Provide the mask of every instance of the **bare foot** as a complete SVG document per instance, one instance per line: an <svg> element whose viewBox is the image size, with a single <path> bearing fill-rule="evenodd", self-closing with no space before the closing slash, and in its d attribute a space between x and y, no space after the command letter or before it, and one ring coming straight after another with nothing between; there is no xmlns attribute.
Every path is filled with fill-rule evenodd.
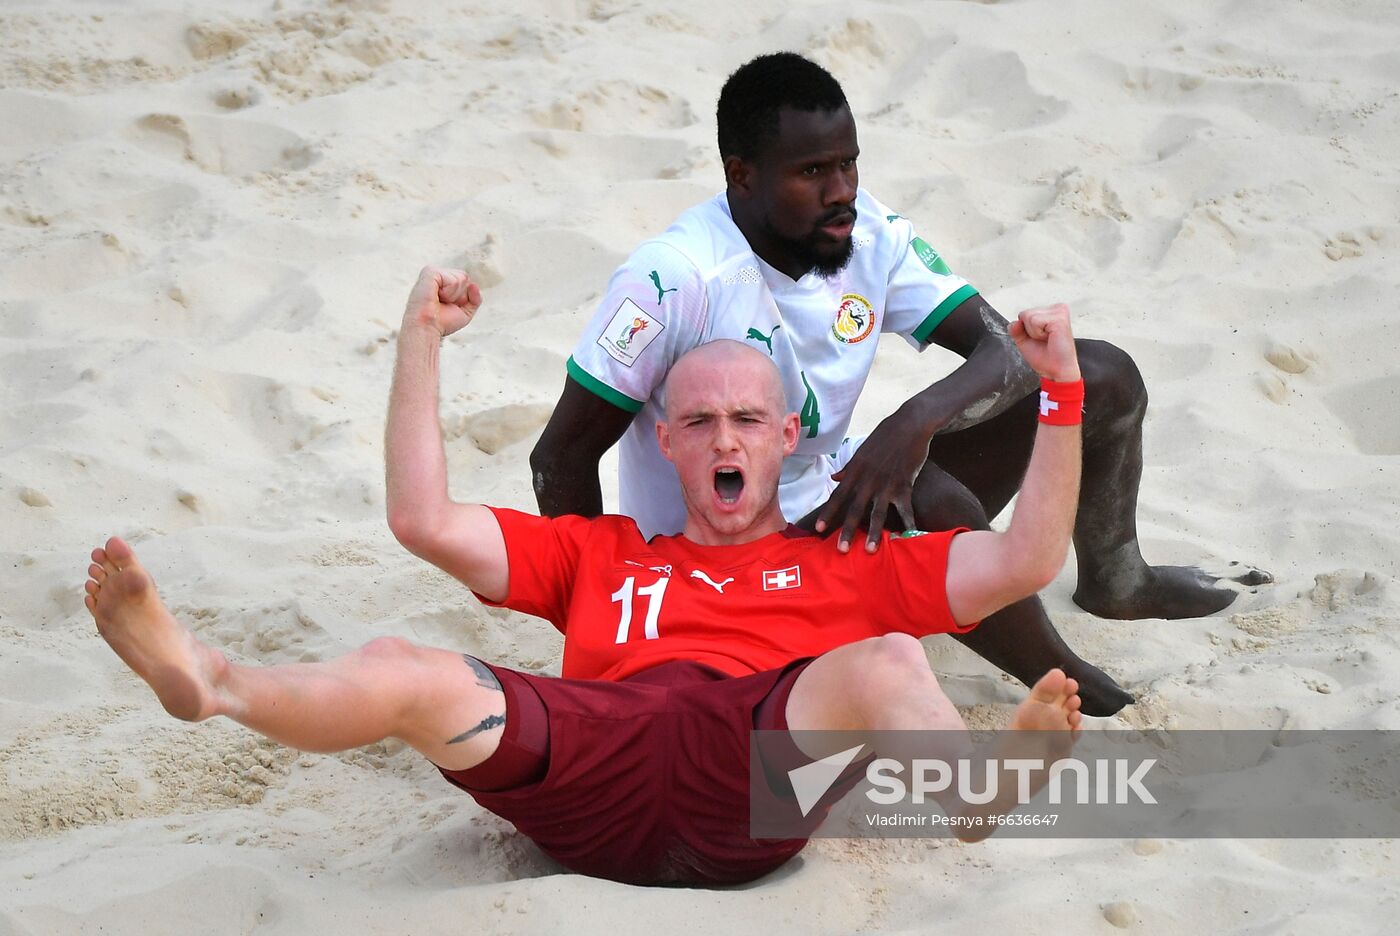
<svg viewBox="0 0 1400 936"><path fill-rule="evenodd" d="M1080 700L1077 680L1068 678L1062 670L1052 669L1036 682L1029 695L1015 710L1008 731L1050 731L1067 732L1067 736L1061 740L1059 745L1067 754L1081 730Z"/></svg>
<svg viewBox="0 0 1400 936"><path fill-rule="evenodd" d="M1100 617L1122 620L1132 620L1148 618L1179 619L1207 616L1221 611L1236 599L1238 591L1217 585L1223 577L1248 587L1272 583L1273 577L1268 572L1232 562L1242 571L1236 575L1217 577L1190 566L1145 566L1126 574L1082 574L1072 600L1081 608Z"/></svg>
<svg viewBox="0 0 1400 936"><path fill-rule="evenodd" d="M1049 766L1068 755L1082 730L1081 702L1076 680L1068 678L1061 669L1052 669L1036 682L1029 695L1016 709L1007 730L989 756L1001 764L1016 759L1038 759L1045 765L1043 769L1028 772L1028 798L1033 798L1049 782ZM1020 805L1019 776L1004 768L999 778L997 795L990 803L969 806L962 815L981 819L979 824L955 827L957 837L964 842L980 841L991 835L997 827L987 820L1015 811Z"/></svg>
<svg viewBox="0 0 1400 936"><path fill-rule="evenodd" d="M115 536L91 553L93 563L88 570L85 604L94 617L100 635L136 674L151 686L168 713L186 721L200 721L222 712L215 686L229 665L224 655L201 644L170 613L157 594L154 583L125 542Z"/></svg>

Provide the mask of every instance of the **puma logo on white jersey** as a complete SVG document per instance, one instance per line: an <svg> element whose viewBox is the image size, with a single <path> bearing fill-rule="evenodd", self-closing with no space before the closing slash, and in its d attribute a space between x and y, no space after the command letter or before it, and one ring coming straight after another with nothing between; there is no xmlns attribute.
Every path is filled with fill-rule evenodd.
<svg viewBox="0 0 1400 936"><path fill-rule="evenodd" d="M708 575L702 571L697 569L690 573L690 578L697 578L714 588L718 592L722 595L724 586L734 581L732 577L727 578L722 582L714 582Z"/></svg>

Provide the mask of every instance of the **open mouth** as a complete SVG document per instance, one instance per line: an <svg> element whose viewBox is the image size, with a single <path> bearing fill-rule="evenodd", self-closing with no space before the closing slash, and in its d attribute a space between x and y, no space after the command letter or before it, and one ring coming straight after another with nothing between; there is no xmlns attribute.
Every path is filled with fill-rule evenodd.
<svg viewBox="0 0 1400 936"><path fill-rule="evenodd" d="M715 489L721 501L726 504L736 503L740 496L744 485L744 480L741 470L734 468L720 468L715 471L714 480Z"/></svg>

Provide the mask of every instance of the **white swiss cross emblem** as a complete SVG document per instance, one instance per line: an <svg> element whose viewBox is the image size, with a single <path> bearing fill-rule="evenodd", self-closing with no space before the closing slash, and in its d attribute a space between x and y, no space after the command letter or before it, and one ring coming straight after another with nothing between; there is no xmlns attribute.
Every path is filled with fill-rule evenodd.
<svg viewBox="0 0 1400 936"><path fill-rule="evenodd" d="M794 566L778 570L767 570L763 572L762 586L764 591L784 590L801 586L801 574L799 566Z"/></svg>
<svg viewBox="0 0 1400 936"><path fill-rule="evenodd" d="M1058 402L1050 400L1048 392L1044 390L1040 390L1040 415L1043 417L1048 416L1050 412L1058 410L1060 406Z"/></svg>

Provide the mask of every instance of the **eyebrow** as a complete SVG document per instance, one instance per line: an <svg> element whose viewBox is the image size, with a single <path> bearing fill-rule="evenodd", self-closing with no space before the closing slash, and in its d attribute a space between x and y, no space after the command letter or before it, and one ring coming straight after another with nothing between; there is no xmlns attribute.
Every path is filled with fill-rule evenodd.
<svg viewBox="0 0 1400 936"><path fill-rule="evenodd" d="M733 409L721 411L716 409L706 408L691 410L679 414L678 419L683 420L688 420L700 417L712 417L720 415L726 415L732 417L759 416L767 416L767 410L757 407L739 407Z"/></svg>

